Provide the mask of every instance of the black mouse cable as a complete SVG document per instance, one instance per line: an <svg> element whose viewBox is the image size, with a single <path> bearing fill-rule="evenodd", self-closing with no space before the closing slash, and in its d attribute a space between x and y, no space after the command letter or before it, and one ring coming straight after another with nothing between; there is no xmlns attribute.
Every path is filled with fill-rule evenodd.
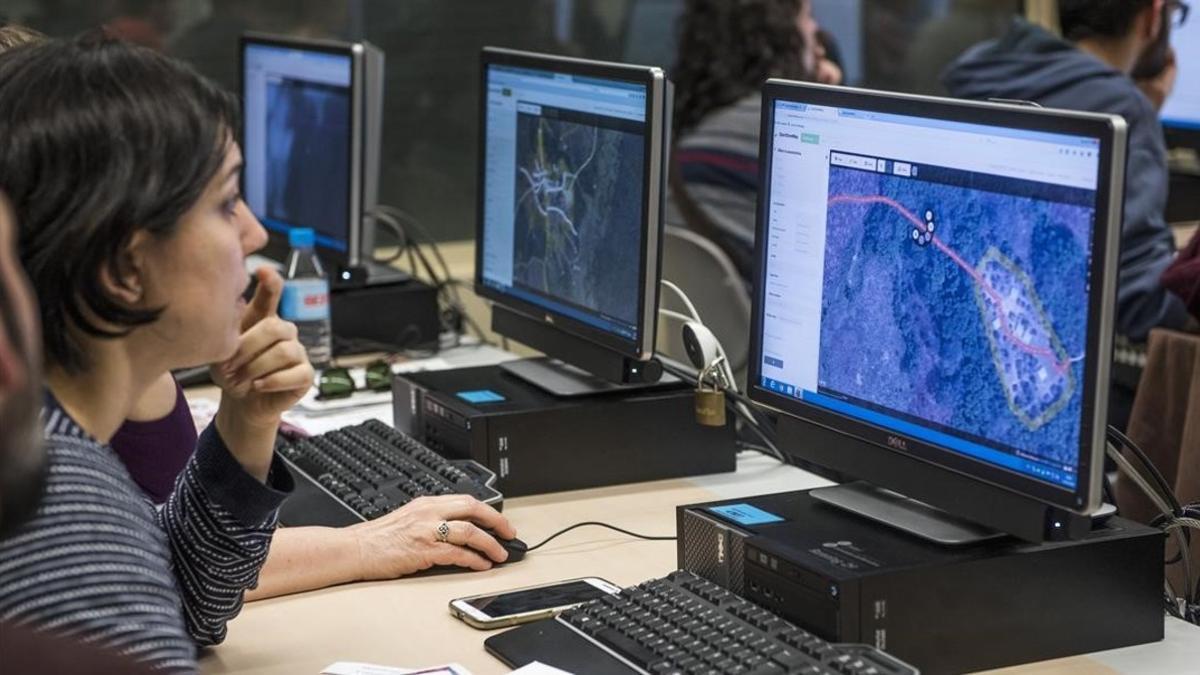
<svg viewBox="0 0 1200 675"><path fill-rule="evenodd" d="M586 526L595 526L607 528L639 539L654 541L672 541L678 538L675 536L654 536L641 534L624 529L607 523L596 521L585 521L567 527L549 536L539 543L528 547L527 552L532 551L543 546L552 540L572 530Z"/></svg>

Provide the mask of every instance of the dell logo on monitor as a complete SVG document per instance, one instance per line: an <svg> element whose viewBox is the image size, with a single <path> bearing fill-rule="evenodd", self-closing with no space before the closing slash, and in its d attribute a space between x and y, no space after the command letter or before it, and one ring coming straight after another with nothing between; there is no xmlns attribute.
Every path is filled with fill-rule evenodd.
<svg viewBox="0 0 1200 675"><path fill-rule="evenodd" d="M889 447L901 450L907 450L907 443L905 439L900 437L889 435L887 438L887 443Z"/></svg>
<svg viewBox="0 0 1200 675"><path fill-rule="evenodd" d="M544 319L547 323L551 324L555 324L554 318L552 315L546 314L545 316L544 314Z"/></svg>

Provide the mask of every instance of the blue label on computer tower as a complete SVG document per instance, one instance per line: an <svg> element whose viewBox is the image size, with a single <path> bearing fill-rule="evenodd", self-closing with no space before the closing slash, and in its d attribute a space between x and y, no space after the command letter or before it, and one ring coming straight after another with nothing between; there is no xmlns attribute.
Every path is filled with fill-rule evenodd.
<svg viewBox="0 0 1200 675"><path fill-rule="evenodd" d="M474 390L457 392L456 396L465 401L473 404L501 402L506 400L504 396L490 389L483 390Z"/></svg>
<svg viewBox="0 0 1200 675"><path fill-rule="evenodd" d="M708 511L741 525L758 525L784 521L781 517L745 503L708 507Z"/></svg>

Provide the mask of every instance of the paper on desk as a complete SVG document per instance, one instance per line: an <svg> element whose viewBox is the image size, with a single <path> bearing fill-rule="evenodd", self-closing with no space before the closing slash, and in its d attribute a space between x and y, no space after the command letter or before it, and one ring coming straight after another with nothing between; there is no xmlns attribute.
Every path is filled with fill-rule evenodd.
<svg viewBox="0 0 1200 675"><path fill-rule="evenodd" d="M390 667L364 663L352 662L337 662L327 667L321 671L322 675L470 675L469 671L459 664L450 664L429 669L416 670ZM572 675L567 672L536 661L511 672L515 675Z"/></svg>
<svg viewBox="0 0 1200 675"><path fill-rule="evenodd" d="M218 402L207 398L196 398L187 400L190 413L197 431L205 429L212 421L215 416L218 409Z"/></svg>
<svg viewBox="0 0 1200 675"><path fill-rule="evenodd" d="M512 675L572 675L568 672L542 663L537 661L534 661L516 670L512 671Z"/></svg>
<svg viewBox="0 0 1200 675"><path fill-rule="evenodd" d="M335 662L321 671L321 675L460 675L472 675L466 668L458 664L450 664L424 669L411 669L391 667L365 663L353 662Z"/></svg>

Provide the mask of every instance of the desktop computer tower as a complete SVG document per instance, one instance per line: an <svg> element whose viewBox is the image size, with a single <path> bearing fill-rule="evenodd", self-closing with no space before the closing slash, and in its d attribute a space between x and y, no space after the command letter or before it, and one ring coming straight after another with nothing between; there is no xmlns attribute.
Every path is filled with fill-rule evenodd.
<svg viewBox="0 0 1200 675"><path fill-rule="evenodd" d="M350 287L333 286L330 293L331 324L334 340L334 350L337 354L379 350L385 348L397 351L408 349L430 349L437 348L441 326L437 289L414 278L393 283Z"/></svg>
<svg viewBox="0 0 1200 675"><path fill-rule="evenodd" d="M506 498L567 490L733 471L735 467L735 441L732 425L706 428L695 421L693 390L685 383L629 392L617 392L559 399L495 366L399 374L393 382L394 427L408 433L447 458L471 458L493 470L499 477L496 487Z"/></svg>
<svg viewBox="0 0 1200 675"><path fill-rule="evenodd" d="M939 546L817 501L806 490L678 507L678 566L714 581L830 641L870 643L921 669L925 674L956 673L1013 665L1157 641L1163 639L1163 532L1113 516L1082 540L1033 544L1007 537L962 547Z"/></svg>

